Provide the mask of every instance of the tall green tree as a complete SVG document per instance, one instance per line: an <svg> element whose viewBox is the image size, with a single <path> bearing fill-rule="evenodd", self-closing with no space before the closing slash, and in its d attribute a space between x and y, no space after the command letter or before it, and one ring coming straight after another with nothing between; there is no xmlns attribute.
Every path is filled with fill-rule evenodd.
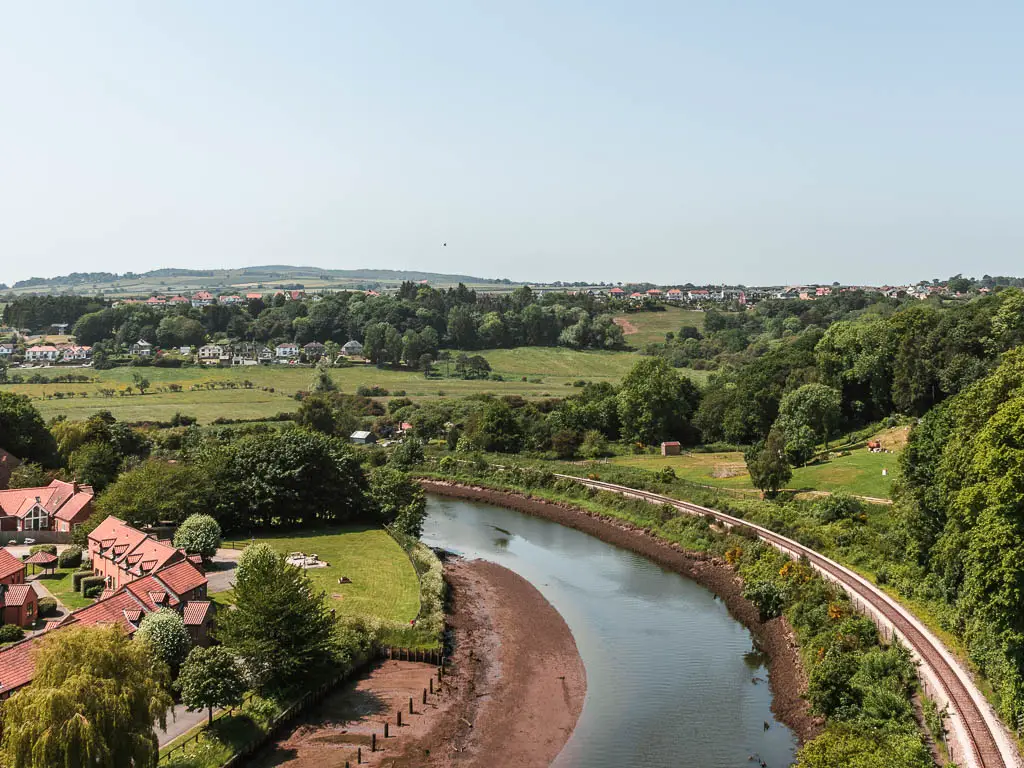
<svg viewBox="0 0 1024 768"><path fill-rule="evenodd" d="M645 358L636 363L624 379L618 393L618 414L622 438L645 444L653 444L666 440L691 441L695 435L689 423L699 403L699 392L690 380L679 375L663 358Z"/></svg>
<svg viewBox="0 0 1024 768"><path fill-rule="evenodd" d="M334 649L334 619L325 594L315 588L305 570L287 564L283 555L275 552L265 545L257 544L247 548L240 559L234 591L236 608L219 614L216 638L243 660L252 678L268 689L283 687L313 673L332 657Z"/></svg>
<svg viewBox="0 0 1024 768"><path fill-rule="evenodd" d="M47 467L57 466L59 461L55 441L29 397L9 392L0 392L0 446L22 460L36 462Z"/></svg>
<svg viewBox="0 0 1024 768"><path fill-rule="evenodd" d="M204 513L215 508L217 489L212 479L201 464L181 461L171 462L158 459L151 459L120 475L96 501L96 507L103 516L114 515L135 526L153 525L160 522L181 522L193 515Z"/></svg>
<svg viewBox="0 0 1024 768"><path fill-rule="evenodd" d="M217 522L212 516L205 514L192 514L184 520L175 532L173 540L174 546L183 549L189 554L198 554L206 560L214 556L221 543L221 528Z"/></svg>
<svg viewBox="0 0 1024 768"><path fill-rule="evenodd" d="M777 424L787 435L791 434L796 435L802 426L813 430L814 436L824 444L827 451L829 438L837 431L842 415L842 397L840 391L822 384L813 383L804 385L784 396L780 405Z"/></svg>
<svg viewBox="0 0 1024 768"><path fill-rule="evenodd" d="M792 478L792 471L786 457L786 448L784 435L778 430L773 429L765 441L751 446L744 454L746 464L752 483L768 497L774 496Z"/></svg>
<svg viewBox="0 0 1024 768"><path fill-rule="evenodd" d="M159 748L154 725L166 726L166 715L173 702L165 687L170 682L166 666L154 653L148 643L134 643L119 627L70 627L41 638L32 685L14 694L4 705L4 725L0 753L6 768L52 768L56 766L97 766L101 768L126 768L156 765Z"/></svg>
<svg viewBox="0 0 1024 768"><path fill-rule="evenodd" d="M403 472L390 466L383 466L374 469L370 477L370 491L385 523L390 524L401 533L418 539L422 533L423 524L426 517L426 498L422 486Z"/></svg>
<svg viewBox="0 0 1024 768"><path fill-rule="evenodd" d="M213 708L236 706L241 703L246 690L246 682L240 662L234 653L221 646L205 647L194 647L182 665L175 686L181 693L182 701L189 711L208 709L208 723L213 724Z"/></svg>

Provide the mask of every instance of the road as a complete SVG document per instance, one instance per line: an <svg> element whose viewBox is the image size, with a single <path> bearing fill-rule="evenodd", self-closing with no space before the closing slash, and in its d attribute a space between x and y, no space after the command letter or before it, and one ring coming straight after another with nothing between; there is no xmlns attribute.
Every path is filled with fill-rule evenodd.
<svg viewBox="0 0 1024 768"><path fill-rule="evenodd" d="M1010 735L965 668L915 616L867 580L849 569L794 541L765 528L718 511L665 496L610 483L567 475L555 475L561 479L570 479L594 488L642 499L659 504L668 504L687 514L712 516L727 527L740 526L753 531L764 541L795 557L806 557L813 567L852 596L859 607L901 639L910 649L920 663L919 673L934 700L948 702L951 733L950 746L955 759L968 768L1020 768L1024 765Z"/></svg>

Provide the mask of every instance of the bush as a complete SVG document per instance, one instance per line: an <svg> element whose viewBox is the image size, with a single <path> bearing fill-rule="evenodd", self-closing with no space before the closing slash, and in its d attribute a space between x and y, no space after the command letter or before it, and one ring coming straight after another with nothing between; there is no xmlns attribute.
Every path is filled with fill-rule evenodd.
<svg viewBox="0 0 1024 768"><path fill-rule="evenodd" d="M376 385L369 387L364 385L357 388L357 395L365 397L385 397L390 395L389 391L382 387Z"/></svg>
<svg viewBox="0 0 1024 768"><path fill-rule="evenodd" d="M73 590L76 592L81 592L81 581L85 578L93 576L92 570L83 570L82 571L78 571L72 574L72 578Z"/></svg>
<svg viewBox="0 0 1024 768"><path fill-rule="evenodd" d="M43 617L56 615L57 611L57 602L55 598L49 597L43 597L38 600L38 613L40 617Z"/></svg>
<svg viewBox="0 0 1024 768"><path fill-rule="evenodd" d="M89 575L81 579L80 584L82 594L86 597L91 597L101 593L106 579L102 576L95 576ZM92 589L92 594L89 593Z"/></svg>
<svg viewBox="0 0 1024 768"><path fill-rule="evenodd" d="M765 580L757 580L746 583L743 590L743 597L751 602L758 608L761 620L765 621L781 615L785 602L783 592L775 583Z"/></svg>
<svg viewBox="0 0 1024 768"><path fill-rule="evenodd" d="M76 545L71 545L59 554L58 559L58 565L62 568L76 568L81 565L83 553L82 548Z"/></svg>
<svg viewBox="0 0 1024 768"><path fill-rule="evenodd" d="M187 517L175 532L173 542L175 547L182 548L189 554L197 554L204 558L209 558L214 555L221 542L221 528L215 519L209 515L199 514L194 514Z"/></svg>
<svg viewBox="0 0 1024 768"><path fill-rule="evenodd" d="M16 625L12 624L6 624L1 626L0 627L0 642L6 643L21 640L24 636L24 630Z"/></svg>
<svg viewBox="0 0 1024 768"><path fill-rule="evenodd" d="M863 512L863 504L856 498L846 493L837 492L823 498L815 503L814 507L818 517L822 522L827 523L845 519L853 519Z"/></svg>
<svg viewBox="0 0 1024 768"><path fill-rule="evenodd" d="M57 548L55 544L37 544L30 547L30 555L33 555L39 552L45 552L50 554L57 555Z"/></svg>

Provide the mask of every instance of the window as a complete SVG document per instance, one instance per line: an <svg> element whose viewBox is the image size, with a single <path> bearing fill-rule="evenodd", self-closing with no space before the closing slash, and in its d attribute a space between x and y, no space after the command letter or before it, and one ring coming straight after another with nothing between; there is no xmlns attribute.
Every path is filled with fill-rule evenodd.
<svg viewBox="0 0 1024 768"><path fill-rule="evenodd" d="M35 505L24 518L22 526L22 530L31 530L35 531L44 530L49 530L49 515L40 505Z"/></svg>

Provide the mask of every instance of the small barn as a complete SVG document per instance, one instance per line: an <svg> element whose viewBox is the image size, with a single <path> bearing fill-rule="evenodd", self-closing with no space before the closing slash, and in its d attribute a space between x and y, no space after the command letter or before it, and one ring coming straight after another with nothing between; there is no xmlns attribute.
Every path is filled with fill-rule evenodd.
<svg viewBox="0 0 1024 768"><path fill-rule="evenodd" d="M377 439L374 433L370 431L360 430L352 433L350 437L350 442L356 444L371 445L376 443Z"/></svg>
<svg viewBox="0 0 1024 768"><path fill-rule="evenodd" d="M681 443L678 441L667 441L661 443L661 456L675 456L681 454Z"/></svg>

